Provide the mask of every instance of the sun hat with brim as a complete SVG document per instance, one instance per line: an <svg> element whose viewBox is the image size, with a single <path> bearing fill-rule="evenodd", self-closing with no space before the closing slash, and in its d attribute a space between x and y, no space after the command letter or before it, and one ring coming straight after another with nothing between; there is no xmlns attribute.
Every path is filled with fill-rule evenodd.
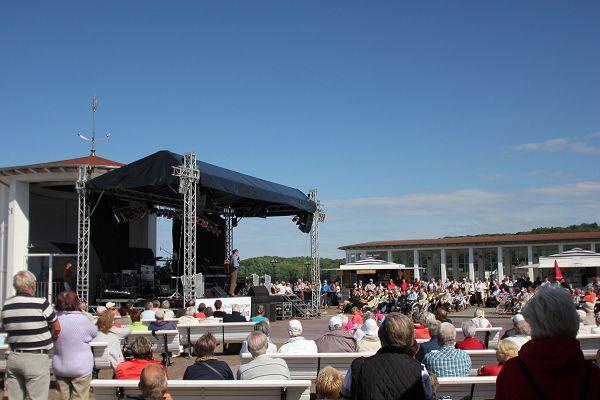
<svg viewBox="0 0 600 400"><path fill-rule="evenodd" d="M367 319L364 324L362 328L363 332L367 335L371 336L375 336L378 335L378 329L377 322L373 319Z"/></svg>

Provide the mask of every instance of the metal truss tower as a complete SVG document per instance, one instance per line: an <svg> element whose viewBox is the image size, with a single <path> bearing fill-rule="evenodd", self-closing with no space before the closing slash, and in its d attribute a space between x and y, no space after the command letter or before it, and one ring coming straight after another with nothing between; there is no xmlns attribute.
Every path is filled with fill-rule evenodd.
<svg viewBox="0 0 600 400"><path fill-rule="evenodd" d="M224 211L224 215L226 224L225 239L226 243L225 250L225 260L227 260L231 255L233 251L233 226L234 210L228 207Z"/></svg>
<svg viewBox="0 0 600 400"><path fill-rule="evenodd" d="M173 167L173 175L179 177L179 191L183 196L183 217L182 221L183 233L183 275L182 279L183 283L183 291L184 303L191 299L195 299L196 253L197 240L196 235L197 211L197 185L200 176L200 172L197 167L195 152L185 153L182 165Z"/></svg>
<svg viewBox="0 0 600 400"><path fill-rule="evenodd" d="M79 299L89 305L89 261L90 239L90 221L91 217L90 204L90 193L87 184L92 172L92 167L89 165L81 165L78 169L78 179L76 183L76 190L78 194L78 230L77 253L77 281L76 288Z"/></svg>
<svg viewBox="0 0 600 400"><path fill-rule="evenodd" d="M316 209L313 217L313 221L310 233L311 243L310 242L311 258L311 279L313 288L311 302L311 307L313 311L313 315L318 316L320 315L320 259L319 236L319 224L325 220L325 214L320 202L318 199L318 189L313 189L309 191L309 197L316 205Z"/></svg>

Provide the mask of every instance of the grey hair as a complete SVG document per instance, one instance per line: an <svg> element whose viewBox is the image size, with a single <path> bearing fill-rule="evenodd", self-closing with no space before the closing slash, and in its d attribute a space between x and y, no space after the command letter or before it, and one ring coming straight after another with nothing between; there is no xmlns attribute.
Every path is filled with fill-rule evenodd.
<svg viewBox="0 0 600 400"><path fill-rule="evenodd" d="M163 370L156 364L150 364L142 370L138 386L144 398L157 397L162 398L167 388L167 378Z"/></svg>
<svg viewBox="0 0 600 400"><path fill-rule="evenodd" d="M440 321L434 320L429 323L428 328L429 332L431 337L438 336L439 336L441 323Z"/></svg>
<svg viewBox="0 0 600 400"><path fill-rule="evenodd" d="M344 327L348 324L348 320L349 320L347 316L345 315L339 315L340 318L342 322L342 326Z"/></svg>
<svg viewBox="0 0 600 400"><path fill-rule="evenodd" d="M579 320L580 323L584 323L586 319L586 312L578 309L579 310L576 310Z"/></svg>
<svg viewBox="0 0 600 400"><path fill-rule="evenodd" d="M253 332L248 336L247 341L248 351L252 354L253 358L263 354L266 354L268 343L267 337L264 333L260 332Z"/></svg>
<svg viewBox="0 0 600 400"><path fill-rule="evenodd" d="M170 302L168 300L164 300L161 305L162 308L165 309L169 309L170 307Z"/></svg>
<svg viewBox="0 0 600 400"><path fill-rule="evenodd" d="M516 323L515 327L519 334L530 336L531 332L531 329L527 321L523 320Z"/></svg>
<svg viewBox="0 0 600 400"><path fill-rule="evenodd" d="M427 311L422 313L419 319L419 323L420 322L425 326L427 326L432 322L436 320L434 313L428 312Z"/></svg>
<svg viewBox="0 0 600 400"><path fill-rule="evenodd" d="M462 331L465 338L465 339L469 337L474 337L476 333L476 328L475 324L471 321L466 321L461 324Z"/></svg>
<svg viewBox="0 0 600 400"><path fill-rule="evenodd" d="M439 344L441 344L441 345L454 343L456 339L456 328L452 324L445 322L440 325L440 334L438 340Z"/></svg>
<svg viewBox="0 0 600 400"><path fill-rule="evenodd" d="M32 286L35 287L36 281L36 277L29 271L25 270L21 270L14 275L13 280L13 286L17 292L24 292L30 289Z"/></svg>
<svg viewBox="0 0 600 400"><path fill-rule="evenodd" d="M571 298L565 290L554 288L547 286L543 286L538 289L537 294L527 302L522 311L523 316L530 326L532 338L576 338L579 328L579 318Z"/></svg>
<svg viewBox="0 0 600 400"><path fill-rule="evenodd" d="M194 306L191 306L186 308L185 313L186 316L194 317L195 315L195 311L196 311Z"/></svg>
<svg viewBox="0 0 600 400"><path fill-rule="evenodd" d="M241 306L238 304L233 304L232 307L232 311L239 312L241 311Z"/></svg>
<svg viewBox="0 0 600 400"><path fill-rule="evenodd" d="M475 312L474 313L474 317L480 318L484 318L485 317L485 313L483 309L481 308L476 308Z"/></svg>
<svg viewBox="0 0 600 400"><path fill-rule="evenodd" d="M260 332L264 333L267 337L270 335L270 326L268 321L266 319L255 324L254 329L256 332Z"/></svg>
<svg viewBox="0 0 600 400"><path fill-rule="evenodd" d="M152 310L153 306L154 306L152 302L146 302L145 305L145 310Z"/></svg>

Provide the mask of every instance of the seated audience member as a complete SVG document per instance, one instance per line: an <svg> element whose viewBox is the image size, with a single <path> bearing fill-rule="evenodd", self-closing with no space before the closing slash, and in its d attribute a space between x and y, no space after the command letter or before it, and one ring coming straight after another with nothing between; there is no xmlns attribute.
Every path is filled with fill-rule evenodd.
<svg viewBox="0 0 600 400"><path fill-rule="evenodd" d="M79 310L80 308L81 313L83 313L90 321L95 322L95 320L94 316L90 313L88 311L88 307L87 303L83 302L81 302L80 305Z"/></svg>
<svg viewBox="0 0 600 400"><path fill-rule="evenodd" d="M288 354L317 354L318 350L314 340L307 340L301 336L303 330L300 321L294 319L289 321L288 326L288 333L290 337L286 343L279 348L279 353Z"/></svg>
<svg viewBox="0 0 600 400"><path fill-rule="evenodd" d="M496 350L496 357L498 361L498 365L486 365L481 367L478 371L478 376L497 376L504 365L506 361L517 356L518 354L518 349L515 343L509 340L505 339L500 341Z"/></svg>
<svg viewBox="0 0 600 400"><path fill-rule="evenodd" d="M205 317L202 321L202 323L218 323L221 321L220 320L214 317L213 311L212 307L206 307L204 310Z"/></svg>
<svg viewBox="0 0 600 400"><path fill-rule="evenodd" d="M266 353L269 354L277 353L277 346L273 343L269 337L270 333L270 325L267 319L258 323L254 327L255 332L261 332L267 336L267 349ZM243 341L242 344L241 349L239 354L241 355L248 352L248 345L247 341Z"/></svg>
<svg viewBox="0 0 600 400"><path fill-rule="evenodd" d="M471 321L466 321L461 324L462 331L464 336L464 340L456 342L455 346L457 349L468 350L485 350L485 346L483 342L478 340L475 338L476 332L476 328L475 324Z"/></svg>
<svg viewBox="0 0 600 400"><path fill-rule="evenodd" d="M167 392L167 376L163 369L161 369L158 365L150 364L143 369L140 375L140 380L138 386L141 392L143 400L174 400Z"/></svg>
<svg viewBox="0 0 600 400"><path fill-rule="evenodd" d="M116 304L113 302L107 302L105 305L106 309L110 312L116 317L120 317L121 315L115 307L116 307Z"/></svg>
<svg viewBox="0 0 600 400"><path fill-rule="evenodd" d="M342 322L340 318L336 316L332 316L329 321L329 332L326 333L321 337L315 340L316 345L319 353L328 353L357 352L357 342L352 336L342 330Z"/></svg>
<svg viewBox="0 0 600 400"><path fill-rule="evenodd" d="M144 320L154 320L155 318L155 310L153 310L153 303L148 301L145 305L145 309L141 314L141 319Z"/></svg>
<svg viewBox="0 0 600 400"><path fill-rule="evenodd" d="M115 379L127 379L136 380L140 379L141 372L147 365L154 364L160 366L168 377L167 369L160 362L153 359L152 345L148 339L142 336L135 338L130 344L131 351L133 356L131 360L122 362L118 365L115 371Z"/></svg>
<svg viewBox="0 0 600 400"><path fill-rule="evenodd" d="M215 318L220 318L224 320L224 319L227 315L228 314L221 310L222 306L222 301L218 299L214 303L214 308L215 306L214 312L213 314Z"/></svg>
<svg viewBox="0 0 600 400"><path fill-rule="evenodd" d="M190 306L185 309L185 315L179 318L178 320L178 324L185 325L198 325L201 323L196 319L195 314L196 316L196 310L194 306Z"/></svg>
<svg viewBox="0 0 600 400"><path fill-rule="evenodd" d="M266 318L264 315L265 309L264 311L264 306L260 305L259 305L257 309L257 315L256 315L251 318L251 322L258 323L264 320L266 320Z"/></svg>
<svg viewBox="0 0 600 400"><path fill-rule="evenodd" d="M583 298L582 301L592 303L592 305L594 305L597 299L597 296L592 285L589 285L586 290L586 294Z"/></svg>
<svg viewBox="0 0 600 400"><path fill-rule="evenodd" d="M160 308L161 304L161 302L157 299L156 299L152 301L153 305L152 311L156 311Z"/></svg>
<svg viewBox="0 0 600 400"><path fill-rule="evenodd" d="M147 331L148 327L141 322L141 314L138 310L134 309L131 309L129 313L132 323L130 327L132 331Z"/></svg>
<svg viewBox="0 0 600 400"><path fill-rule="evenodd" d="M156 320L149 324L148 329L152 331L165 330L177 330L176 326L170 321L165 321L165 311L162 309L158 309L155 313Z"/></svg>
<svg viewBox="0 0 600 400"><path fill-rule="evenodd" d="M501 338L501 339L505 339L509 337L513 336L519 333L518 330L517 326L517 322L522 319L522 315L520 314L516 314L511 317L511 319L513 326L512 328L506 330L503 334Z"/></svg>
<svg viewBox="0 0 600 400"><path fill-rule="evenodd" d="M98 317L102 314L107 310L105 306L97 306L96 309L96 314Z"/></svg>
<svg viewBox="0 0 600 400"><path fill-rule="evenodd" d="M194 349L196 357L195 363L186 369L183 378L185 380L234 380L233 374L227 363L216 358L214 354L216 347L216 340L210 332L201 336L194 345Z"/></svg>
<svg viewBox="0 0 600 400"><path fill-rule="evenodd" d="M268 339L264 333L260 332L253 332L247 337L248 349L252 355L253 359L249 362L240 366L237 373L237 380L283 380L290 379L290 373L285 360L278 358L273 358L267 355Z"/></svg>
<svg viewBox="0 0 600 400"><path fill-rule="evenodd" d="M377 322L371 318L366 320L364 325L362 329L365 334L362 339L358 343L358 347L357 351L363 353L373 353L379 350L382 346L378 335L379 327L378 329Z"/></svg>
<svg viewBox="0 0 600 400"><path fill-rule="evenodd" d="M223 320L224 323L245 322L247 322L247 319L241 313L241 306L238 304L233 304L232 307L232 313L230 314L226 314Z"/></svg>
<svg viewBox="0 0 600 400"><path fill-rule="evenodd" d="M164 312L164 318L169 319L173 319L175 318L175 314L174 313L170 308L170 304L169 300L164 300L162 303L162 308L161 308Z"/></svg>
<svg viewBox="0 0 600 400"><path fill-rule="evenodd" d="M593 303L587 302L583 304L582 310L586 313L586 317L583 324L591 327L595 327L596 325L595 321L594 308L595 307Z"/></svg>
<svg viewBox="0 0 600 400"><path fill-rule="evenodd" d="M577 336L579 320L570 295L565 290L547 285L539 288L536 294L527 302L522 311L523 316L529 325L532 339L523 345L518 356L507 361L497 377L496 384L496 400L515 399L523 400L544 399L552 400L557 399L598 399L598 389L600 385L600 370L584 358Z"/></svg>
<svg viewBox="0 0 600 400"><path fill-rule="evenodd" d="M491 328L492 324L485 317L485 313L484 309L480 308L477 308L474 313L474 318L470 319L476 327L477 328Z"/></svg>
<svg viewBox="0 0 600 400"><path fill-rule="evenodd" d="M203 319L207 317L206 316L204 312L206 308L206 307L205 303L200 303L197 308L197 312L195 313L195 317Z"/></svg>
<svg viewBox="0 0 600 400"><path fill-rule="evenodd" d="M98 333L94 340L96 342L104 342L108 343L108 349L110 365L113 370L117 368L118 365L124 361L124 358L121 347L121 339L124 339L128 335L122 335L121 329L116 329L113 327L114 319L114 314L111 312L103 312L99 317L97 323L98 329Z"/></svg>
<svg viewBox="0 0 600 400"><path fill-rule="evenodd" d="M523 345L531 339L529 335L530 334L530 330L529 326L527 322L524 318L522 314L517 314L513 317L514 323L514 328L515 334L507 338L507 339L512 341L516 344L519 351Z"/></svg>
<svg viewBox="0 0 600 400"><path fill-rule="evenodd" d="M414 325L411 319L399 313L391 313L385 319L378 332L383 347L374 355L366 358L362 357L354 360L346 374L343 385L343 392L346 397L357 400L425 399L425 392L422 375L421 364L412 357L415 351Z"/></svg>
<svg viewBox="0 0 600 400"><path fill-rule="evenodd" d="M428 326L431 321L435 320L435 316L429 312L424 312L420 314L416 311L413 315L413 319L415 324L419 324L415 328L415 339L431 339L429 333Z"/></svg>
<svg viewBox="0 0 600 400"><path fill-rule="evenodd" d="M437 320L441 322L441 323L445 323L444 322L452 324L452 320L451 319L447 317L448 314L448 310L444 307L440 307L436 312L435 316Z"/></svg>
<svg viewBox="0 0 600 400"><path fill-rule="evenodd" d="M316 395L318 400L339 400L342 389L344 378L342 374L336 369L330 366L326 366L318 374L316 382Z"/></svg>
<svg viewBox="0 0 600 400"><path fill-rule="evenodd" d="M429 333L432 338L428 341L420 344L419 349L415 357L418 361L422 362L426 354L433 350L440 350L439 340L439 336L441 323L436 320L429 322Z"/></svg>
<svg viewBox="0 0 600 400"><path fill-rule="evenodd" d="M600 334L600 312L597 312L595 316L596 327L591 328L591 334Z"/></svg>
<svg viewBox="0 0 600 400"><path fill-rule="evenodd" d="M423 362L429 372L435 374L438 378L445 377L463 377L469 375L472 363L470 357L465 351L455 348L456 331L454 326L449 323L442 323L440 327L440 334L439 338L440 350L431 351L425 355Z"/></svg>

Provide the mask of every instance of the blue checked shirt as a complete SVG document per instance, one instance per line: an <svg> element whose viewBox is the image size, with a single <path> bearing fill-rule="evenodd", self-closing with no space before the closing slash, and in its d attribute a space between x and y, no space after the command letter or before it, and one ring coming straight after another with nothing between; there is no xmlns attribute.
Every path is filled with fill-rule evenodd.
<svg viewBox="0 0 600 400"><path fill-rule="evenodd" d="M470 357L465 351L455 348L453 344L446 344L439 349L428 352L424 357L423 362L429 372L433 373L438 377L460 377L469 376L472 364Z"/></svg>

